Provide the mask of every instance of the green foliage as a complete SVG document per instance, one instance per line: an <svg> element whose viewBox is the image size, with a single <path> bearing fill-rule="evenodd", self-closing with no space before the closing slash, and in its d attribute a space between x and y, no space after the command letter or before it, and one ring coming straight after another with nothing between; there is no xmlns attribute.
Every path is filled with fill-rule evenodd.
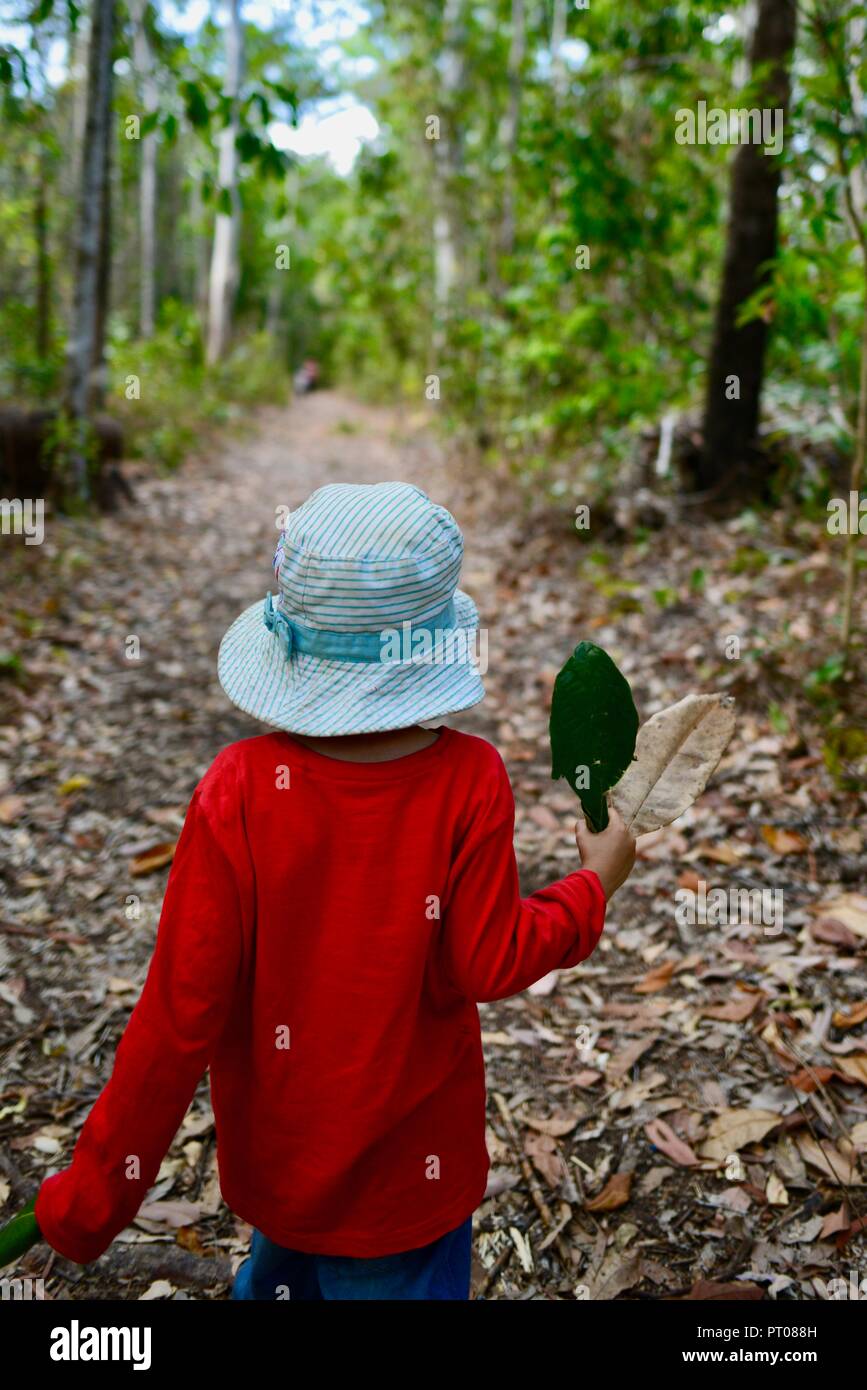
<svg viewBox="0 0 867 1390"><path fill-rule="evenodd" d="M288 399L289 381L287 370L272 339L262 331L241 336L237 346L220 364L206 368L200 326L193 310L171 299L162 306L160 322L152 339L143 342L130 338L115 324L110 353L113 383L109 408L123 423L129 452L170 468L178 465L201 444L202 431L240 421L244 410L261 403L278 404ZM129 398L128 378L138 377L141 396Z"/></svg>
<svg viewBox="0 0 867 1390"><path fill-rule="evenodd" d="M725 237L724 214L733 149L675 142L676 112L701 100L724 107L748 105L751 91L740 88L747 18L740 3L723 12L713 0L653 0L632 8L607 0L568 10L562 81L554 82L550 6L524 6L525 39L520 70L510 72L512 0L461 5L457 37L445 33L445 8L425 0L373 0L355 33L341 43L347 61L367 60L354 78L319 66L290 9L274 11L269 23L245 14L246 70L238 104L241 218L237 335L254 334L244 376L203 372L199 327L187 342L193 318L200 318L214 219L233 205L219 181L217 141L232 108L224 89L224 33L211 14L194 35L173 33L160 6L151 5L146 23L156 68L158 104L147 111L132 67L130 14L119 10L115 96L112 369L121 383L127 370L142 378L142 400L122 407L138 448L172 464L190 447L201 424L221 420L266 387L270 355L255 336L269 327L276 381L308 355L357 393L427 404L426 383L437 376L436 420L467 449L504 459L534 494L558 473L604 504L645 423L699 407ZM867 90L867 59L852 43L866 4L825 0L804 8L783 166L780 246L770 279L740 312L772 324L766 397L778 440L805 440L816 459L805 469L801 450L780 445L777 495L816 502L827 485L826 465L852 448L865 291L857 234L847 210L846 171L867 158L865 121L853 92ZM39 0L27 17L34 43L3 43L0 85L8 119L0 188L0 394L26 402L58 398L64 331L73 289L75 224L69 134L80 118L80 67L54 88L46 77L46 47L73 39L79 12L74 0ZM278 126L292 125L319 100L348 93L370 106L380 131L342 178L322 158L296 159L274 143ZM152 345L138 344L140 141L124 138L124 117L141 119L141 138L157 142L160 327ZM41 170L47 198L51 316L48 347L37 323L36 175ZM447 304L435 294L434 222L451 208L458 278ZM456 93L444 89L451 38L462 66ZM427 113L438 113L444 127L439 144L426 136ZM445 140L454 144L454 169L444 174L439 157ZM291 271L275 271L277 245L291 248Z"/></svg>

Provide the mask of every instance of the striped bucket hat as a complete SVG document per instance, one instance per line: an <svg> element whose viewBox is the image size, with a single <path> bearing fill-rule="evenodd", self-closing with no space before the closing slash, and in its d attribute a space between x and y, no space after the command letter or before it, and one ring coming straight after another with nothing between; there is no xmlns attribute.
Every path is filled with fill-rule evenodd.
<svg viewBox="0 0 867 1390"><path fill-rule="evenodd" d="M478 704L485 692L474 655L479 613L471 598L456 588L463 555L463 539L454 517L413 485L393 482L372 485L327 484L287 518L273 560L278 592L249 606L224 634L218 655L218 676L223 689L236 706L265 723L292 732L322 736L389 730L428 720Z"/></svg>

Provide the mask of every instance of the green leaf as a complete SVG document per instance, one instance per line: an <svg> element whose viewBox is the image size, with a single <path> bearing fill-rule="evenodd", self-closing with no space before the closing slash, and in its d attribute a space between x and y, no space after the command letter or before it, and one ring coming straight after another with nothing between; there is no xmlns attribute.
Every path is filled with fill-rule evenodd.
<svg viewBox="0 0 867 1390"><path fill-rule="evenodd" d="M35 1197L29 1204L0 1230L0 1268L14 1262L34 1244L43 1238L34 1214Z"/></svg>
<svg viewBox="0 0 867 1390"><path fill-rule="evenodd" d="M556 678L554 687L550 720L553 779L564 777L578 796L588 820L595 831L603 830L608 824L606 792L617 783L632 761L638 727L638 716L628 682L604 650L591 642L580 642Z"/></svg>
<svg viewBox="0 0 867 1390"><path fill-rule="evenodd" d="M209 126L210 114L205 97L200 87L192 81L186 80L180 83L180 91L184 100L187 118L192 126L199 129Z"/></svg>

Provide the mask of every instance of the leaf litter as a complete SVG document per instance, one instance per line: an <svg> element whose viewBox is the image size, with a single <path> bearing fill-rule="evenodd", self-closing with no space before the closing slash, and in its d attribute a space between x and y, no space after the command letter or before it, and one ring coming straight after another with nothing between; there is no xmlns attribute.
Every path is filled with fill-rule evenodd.
<svg viewBox="0 0 867 1390"><path fill-rule="evenodd" d="M861 983L867 951L864 792L832 778L815 709L803 694L814 642L836 607L836 573L809 523L770 517L763 543L784 558L755 575L738 572L743 521L670 523L663 544L613 535L582 544L545 501L527 502L507 478L463 470L433 443L416 419L319 392L286 412L263 411L254 437L161 479L135 468L136 506L116 518L50 521L44 546L3 552L9 580L36 601L8 602L0 616L0 648L16 655L23 676L0 685L0 1031L0 1215L6 1219L32 1194L46 1171L67 1159L84 1117L103 1084L150 958L172 850L194 785L222 745L259 730L224 700L214 675L218 639L250 594L269 583L263 555L276 504L295 506L322 481L406 477L454 510L466 533L465 587L477 598L490 639L486 702L449 721L498 745L516 788L516 848L525 893L577 868L574 795L551 778L547 730L553 679L575 642L587 636L610 652L631 684L643 723L690 694L736 697L736 728L706 792L674 822L641 840L636 871L611 904L601 945L590 960L512 999L480 1006L488 1078L491 1184L475 1220L474 1295L488 1299L826 1298L834 1280L867 1273L867 1015ZM203 1081L137 1222L93 1265L82 1269L37 1245L24 1259L54 1298L224 1298L251 1233L220 1201L207 1082ZM209 572L215 546L222 565L200 603L190 603L190 574ZM354 421L352 460L335 456L335 419ZM719 908L756 893L771 897L743 919ZM722 654L725 635L741 632L748 653L732 662ZM653 595L662 586L691 600L662 609ZM629 605L612 598L611 575L630 586ZM140 637L140 659L125 659L129 636ZM812 583L791 582L810 566Z"/></svg>

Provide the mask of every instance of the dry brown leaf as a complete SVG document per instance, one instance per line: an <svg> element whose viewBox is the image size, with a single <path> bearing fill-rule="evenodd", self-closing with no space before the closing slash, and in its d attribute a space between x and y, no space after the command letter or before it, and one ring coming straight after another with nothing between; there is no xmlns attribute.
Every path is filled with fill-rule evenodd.
<svg viewBox="0 0 867 1390"><path fill-rule="evenodd" d="M677 1301L758 1301L765 1298L764 1290L760 1286L748 1281L739 1281L724 1283L700 1279L687 1294Z"/></svg>
<svg viewBox="0 0 867 1390"><path fill-rule="evenodd" d="M730 866L738 864L743 859L749 856L750 850L748 846L735 841L728 841L715 844L699 844L695 849L691 857L707 859Z"/></svg>
<svg viewBox="0 0 867 1390"><path fill-rule="evenodd" d="M772 1129L782 1121L780 1116L770 1110L747 1108L732 1108L715 1117L709 1128L707 1137L700 1147L699 1152L702 1157L718 1161L722 1161L748 1144L760 1141Z"/></svg>
<svg viewBox="0 0 867 1390"><path fill-rule="evenodd" d="M838 923L852 931L857 937L867 938L867 896L855 893L846 893L828 902L819 904L816 909L820 924L830 921Z"/></svg>
<svg viewBox="0 0 867 1390"><path fill-rule="evenodd" d="M848 1030L867 1020L867 999L846 1012L835 1011L832 1016L832 1022L835 1027L842 1030Z"/></svg>
<svg viewBox="0 0 867 1390"><path fill-rule="evenodd" d="M677 964L677 960L669 960L661 963L646 974L640 982L634 986L634 992L642 994L653 993L665 989L669 982Z"/></svg>
<svg viewBox="0 0 867 1390"><path fill-rule="evenodd" d="M630 1072L635 1063L656 1043L661 1034L657 1031L648 1037L634 1041L615 1055L609 1061L607 1070L610 1078L616 1080Z"/></svg>
<svg viewBox="0 0 867 1390"><path fill-rule="evenodd" d="M638 731L633 761L611 793L613 803L634 835L650 833L669 824L691 806L702 793L718 764L735 728L734 702L731 696L690 694L675 704L657 712Z"/></svg>
<svg viewBox="0 0 867 1390"><path fill-rule="evenodd" d="M568 1111L557 1111L550 1117L539 1117L531 1115L525 1115L521 1117L523 1124L536 1131L556 1138L564 1136L572 1132L586 1111L580 1109L575 1109Z"/></svg>
<svg viewBox="0 0 867 1390"><path fill-rule="evenodd" d="M177 844L177 840L161 843L138 855L130 862L130 871L131 876L141 876L162 868L171 863Z"/></svg>
<svg viewBox="0 0 867 1390"><path fill-rule="evenodd" d="M845 1203L843 1203L838 1210L828 1213L825 1217L819 1238L824 1239L831 1235L849 1229L850 1222Z"/></svg>
<svg viewBox="0 0 867 1390"><path fill-rule="evenodd" d="M820 1084L825 1085L835 1075L835 1068L824 1066L817 1066L810 1068L804 1068L786 1078L795 1088L805 1093L811 1093L819 1089Z"/></svg>
<svg viewBox="0 0 867 1390"><path fill-rule="evenodd" d="M835 1184L839 1186L858 1186L863 1185L858 1174L855 1153L846 1158L829 1140L822 1140L820 1144L810 1133L799 1133L795 1140L799 1152L804 1161L818 1169Z"/></svg>
<svg viewBox="0 0 867 1390"><path fill-rule="evenodd" d="M812 923L809 930L811 937L815 940L851 950L856 949L860 941L855 934L842 924L831 919L823 919Z"/></svg>
<svg viewBox="0 0 867 1390"><path fill-rule="evenodd" d="M731 999L722 1004L708 1006L699 1011L703 1016L722 1021L741 1022L750 1016L757 1006L766 996L761 992L751 993L738 991Z"/></svg>
<svg viewBox="0 0 867 1390"><path fill-rule="evenodd" d="M808 840L798 832L788 829L771 825L761 825L761 832L763 839L777 854L782 855L805 852L808 847Z"/></svg>
<svg viewBox="0 0 867 1390"><path fill-rule="evenodd" d="M846 1057L842 1056L837 1059L837 1071L844 1073L845 1077L867 1087L867 1054L857 1054Z"/></svg>
<svg viewBox="0 0 867 1390"><path fill-rule="evenodd" d="M23 796L13 794L0 798L0 823L7 825L13 824L19 818L25 807L26 803Z"/></svg>
<svg viewBox="0 0 867 1390"><path fill-rule="evenodd" d="M850 1132L850 1137L853 1144L859 1151L867 1150L867 1119L853 1126Z"/></svg>
<svg viewBox="0 0 867 1390"><path fill-rule="evenodd" d="M550 1187L557 1188L565 1175L564 1163L558 1151L555 1139L548 1134L527 1134L524 1139L524 1151Z"/></svg>
<svg viewBox="0 0 867 1390"><path fill-rule="evenodd" d="M585 1210L592 1212L605 1212L617 1210L627 1204L630 1199L631 1191L634 1175L633 1171L622 1171L614 1174L608 1181L597 1195L585 1203Z"/></svg>

